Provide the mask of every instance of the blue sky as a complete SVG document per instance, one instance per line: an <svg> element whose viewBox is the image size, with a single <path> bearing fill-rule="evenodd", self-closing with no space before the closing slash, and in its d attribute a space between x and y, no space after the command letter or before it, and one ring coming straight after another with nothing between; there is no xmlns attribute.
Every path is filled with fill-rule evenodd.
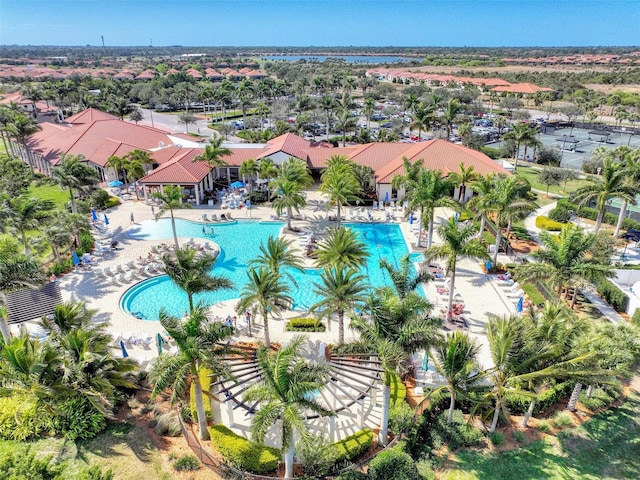
<svg viewBox="0 0 640 480"><path fill-rule="evenodd" d="M114 46L138 45L233 46L565 46L623 46L640 44L640 0L192 0L186 1L140 0L0 0L0 44L41 45L101 45L100 35L104 35L106 44Z"/></svg>

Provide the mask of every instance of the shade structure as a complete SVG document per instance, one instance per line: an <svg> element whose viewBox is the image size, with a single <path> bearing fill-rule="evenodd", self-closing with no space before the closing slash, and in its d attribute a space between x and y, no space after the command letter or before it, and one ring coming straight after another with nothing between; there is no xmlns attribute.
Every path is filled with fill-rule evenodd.
<svg viewBox="0 0 640 480"><path fill-rule="evenodd" d="M96 222L98 218L95 209L92 208L91 211L92 221Z"/></svg>
<svg viewBox="0 0 640 480"><path fill-rule="evenodd" d="M162 354L163 344L163 340L164 342L162 335L159 333L157 333L156 337L156 341L158 353L159 355Z"/></svg>
<svg viewBox="0 0 640 480"><path fill-rule="evenodd" d="M123 340L120 340L119 344L122 352L123 358L125 358L129 357L125 344Z"/></svg>
<svg viewBox="0 0 640 480"><path fill-rule="evenodd" d="M517 313L521 313L523 311L524 303L524 297L520 297L517 304L516 305L516 311Z"/></svg>
<svg viewBox="0 0 640 480"><path fill-rule="evenodd" d="M387 192L389 191L385 192L384 203L389 203L389 192Z"/></svg>
<svg viewBox="0 0 640 480"><path fill-rule="evenodd" d="M109 188L110 187L119 187L123 185L123 182L122 182L118 180L115 180L108 183Z"/></svg>
<svg viewBox="0 0 640 480"><path fill-rule="evenodd" d="M72 253L72 258L74 266L75 266L81 263L81 262L78 256L76 251L74 250Z"/></svg>
<svg viewBox="0 0 640 480"><path fill-rule="evenodd" d="M104 221L105 225L109 225L109 220L105 212L104 217Z"/></svg>
<svg viewBox="0 0 640 480"><path fill-rule="evenodd" d="M234 181L236 182L232 182L230 185L231 188L240 188L244 187L244 182L240 181Z"/></svg>

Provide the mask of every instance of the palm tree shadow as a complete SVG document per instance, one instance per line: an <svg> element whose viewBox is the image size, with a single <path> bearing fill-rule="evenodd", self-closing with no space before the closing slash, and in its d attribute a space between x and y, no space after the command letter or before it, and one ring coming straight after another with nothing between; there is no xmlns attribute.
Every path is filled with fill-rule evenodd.
<svg viewBox="0 0 640 480"><path fill-rule="evenodd" d="M88 463L92 462L87 453L103 458L115 458L124 456L123 450L130 449L136 457L143 462L149 462L153 459L153 454L158 448L154 443L140 428L130 424L124 423L115 423L110 425L105 431L96 437L90 440L79 442L77 457Z"/></svg>
<svg viewBox="0 0 640 480"><path fill-rule="evenodd" d="M226 253L222 248L214 264L214 269L223 269L229 271L234 271L238 269L246 269L247 266L243 263L239 262L237 256L229 257Z"/></svg>
<svg viewBox="0 0 640 480"><path fill-rule="evenodd" d="M306 205L311 208L315 212L323 212L327 210L327 202L326 202L322 200L309 200Z"/></svg>

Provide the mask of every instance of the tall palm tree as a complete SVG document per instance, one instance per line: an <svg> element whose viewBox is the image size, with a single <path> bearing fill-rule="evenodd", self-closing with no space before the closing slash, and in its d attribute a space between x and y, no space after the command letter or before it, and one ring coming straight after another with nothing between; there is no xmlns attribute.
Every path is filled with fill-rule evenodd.
<svg viewBox="0 0 640 480"><path fill-rule="evenodd" d="M529 124L520 122L513 125L513 130L504 135L504 139L510 139L514 141L516 145L514 156L514 172L517 171L517 165L520 147L523 145L530 145L537 141L537 131Z"/></svg>
<svg viewBox="0 0 640 480"><path fill-rule="evenodd" d="M210 169L218 169L223 166L227 165L227 164L223 157L231 155L232 151L228 148L222 146L224 139L222 136L217 137L211 137L210 144L205 146L204 152L194 157L193 162L206 161ZM216 177L219 176L218 171Z"/></svg>
<svg viewBox="0 0 640 480"><path fill-rule="evenodd" d="M318 312L330 322L332 314L337 314L338 318L338 344L344 343L344 316L346 312L353 311L356 306L365 302L366 298L365 293L367 289L366 281L366 277L353 268L344 267L346 268L324 268L321 274L321 283L314 283L316 293L322 298L311 307L309 312L313 313Z"/></svg>
<svg viewBox="0 0 640 480"><path fill-rule="evenodd" d="M426 317L431 307L425 298L413 292L401 300L390 287L377 288L371 295L366 308L369 317L353 317L350 325L360 333L360 340L354 343L344 345L345 350L364 348L377 355L380 361L380 367L383 371L383 401L378 443L385 446L388 439L388 423L390 403L390 392L391 380L394 375L406 372L409 364L409 355L419 350L428 348L439 340L435 324Z"/></svg>
<svg viewBox="0 0 640 480"><path fill-rule="evenodd" d="M199 374L203 367L216 376L231 380L231 375L225 363L221 360L231 352L223 343L233 335L233 327L225 325L219 322L209 322L204 308L199 305L185 321L171 316L164 311L160 311L160 323L175 342L178 347L178 352L174 354L163 353L154 360L149 377L153 387L152 393L154 397L170 388L171 392L170 398L172 405L182 400L193 383L200 439L208 439L207 419L204 407L202 386Z"/></svg>
<svg viewBox="0 0 640 480"><path fill-rule="evenodd" d="M250 266L261 266L278 275L283 274L287 276L293 285L297 286L294 277L290 274L281 272L283 267L297 270L302 273L304 270L304 263L301 257L298 249L292 248L293 241L280 237L269 236L266 245L261 243L259 249L260 255L249 263Z"/></svg>
<svg viewBox="0 0 640 480"><path fill-rule="evenodd" d="M336 268L341 269L345 267L361 268L365 266L369 254L366 248L366 244L362 241L354 230L344 227L338 227L329 231L318 244L317 255L315 265L320 268Z"/></svg>
<svg viewBox="0 0 640 480"><path fill-rule="evenodd" d="M15 230L19 234L24 250L24 254L29 254L30 250L28 244L27 231L37 229L41 223L49 217L54 207L53 202L33 197L29 197L22 195L10 200L8 203L7 217L4 223Z"/></svg>
<svg viewBox="0 0 640 480"><path fill-rule="evenodd" d="M279 177L270 182L270 187L276 196L272 203L273 207L279 216L285 210L287 213L287 230L292 231L292 226L291 222L294 210L298 213L300 208L306 206L306 199L303 193L303 189L299 183L288 180L285 178Z"/></svg>
<svg viewBox="0 0 640 480"><path fill-rule="evenodd" d="M627 182L632 188L635 188L635 194L640 193L640 150L636 149L630 149L629 147L619 146L610 153L621 161L627 174L626 176ZM614 238L617 238L619 234L627 211L627 207L630 202L627 198L623 198L614 234ZM635 204L635 200L630 203Z"/></svg>
<svg viewBox="0 0 640 480"><path fill-rule="evenodd" d="M195 309L193 298L195 294L233 288L232 282L227 278L217 275L213 275L211 271L216 261L216 257L210 254L200 252L194 248L188 247L184 249L176 249L174 254L165 254L161 257L165 267L165 271L171 280L187 294L189 306L189 312L193 313Z"/></svg>
<svg viewBox="0 0 640 480"><path fill-rule="evenodd" d="M438 228L438 232L444 241L443 245L429 247L424 253L426 261L435 260L445 260L446 264L446 270L450 277L448 308L448 312L452 312L452 307L454 295L457 262L459 258L464 258L484 260L490 258L485 247L478 239L474 238L477 232L473 225L461 226L452 218Z"/></svg>
<svg viewBox="0 0 640 480"><path fill-rule="evenodd" d="M494 256L492 260L495 265L497 262L497 256L502 240L502 227L509 229L513 220L526 216L537 208L537 204L529 199L525 196L529 186L527 181L514 176L495 175L491 177L494 182L493 189L484 198L482 202L484 211L488 214L492 214L496 221L496 239Z"/></svg>
<svg viewBox="0 0 640 480"><path fill-rule="evenodd" d="M262 316L264 324L265 345L270 346L270 340L269 327L268 320L269 314L276 315L282 310L290 308L293 303L293 298L289 295L290 291L289 286L284 283L276 272L273 272L264 267L250 267L247 273L248 281L243 288L238 306L238 310L248 310L257 308Z"/></svg>
<svg viewBox="0 0 640 480"><path fill-rule="evenodd" d="M69 246L71 243L71 234L63 224L59 222L53 221L40 227L45 239L51 248L52 253L56 262L60 262L60 249Z"/></svg>
<svg viewBox="0 0 640 480"><path fill-rule="evenodd" d="M175 209L191 208L193 207L189 204L182 203L183 195L182 189L178 186L174 185L166 185L162 192L155 192L151 195L162 202L156 217L162 216L166 211L170 211L172 229L174 237L175 247L177 250L179 247L177 233L175 222L174 213Z"/></svg>
<svg viewBox="0 0 640 480"><path fill-rule="evenodd" d="M120 179L120 173L122 173L122 179L125 180L126 178L126 174L124 170L125 161L123 157L113 155L108 158L106 164L109 167L113 168L116 173L116 177Z"/></svg>
<svg viewBox="0 0 640 480"><path fill-rule="evenodd" d="M417 273L413 267L410 255L408 254L402 257L399 262L399 266L397 267L384 258L380 260L380 268L386 270L390 277L393 283L397 293L400 298L405 298L408 294L416 289L418 285L432 280L433 278L429 272L425 270L418 271Z"/></svg>
<svg viewBox="0 0 640 480"><path fill-rule="evenodd" d="M375 99L371 97L367 97L364 101L364 105L362 109L362 113L367 119L367 130L370 130L370 126L371 118L375 111Z"/></svg>
<svg viewBox="0 0 640 480"><path fill-rule="evenodd" d="M348 109L341 109L336 118L336 125L338 129L342 131L342 146L345 147L346 145L346 134L348 130L353 130L357 124L357 119L351 115Z"/></svg>
<svg viewBox="0 0 640 480"><path fill-rule="evenodd" d="M314 397L314 393L322 388L327 380L328 370L326 365L313 365L307 362L302 351L302 345L306 338L299 335L274 353L268 344L260 346L257 353L257 359L263 376L262 381L250 386L244 397L248 402L260 402L260 406L251 423L251 436L254 441L263 442L269 430L277 424L280 431L285 472L285 478L294 478L293 463L295 452L295 438L297 433L305 444L309 442L310 435L305 424L304 410L309 410L323 416L331 415L330 411L323 407Z"/></svg>
<svg viewBox="0 0 640 480"><path fill-rule="evenodd" d="M68 188L72 213L77 213L74 191L87 191L97 184L99 180L97 172L85 163L85 159L83 155L63 155L59 164L52 168L51 176L55 179L62 188Z"/></svg>
<svg viewBox="0 0 640 480"><path fill-rule="evenodd" d="M615 275L613 266L607 261L601 261L596 254L597 242L597 235L583 232L581 228L569 222L562 229L558 236L552 235L546 232L540 232L540 242L543 248L532 253L532 255L539 262L529 263L517 267L518 276L524 279L541 280L555 287L557 295L560 296L563 287L570 288L576 288L581 285L590 284ZM571 308L575 306L576 295L574 293Z"/></svg>
<svg viewBox="0 0 640 480"><path fill-rule="evenodd" d="M319 101L319 107L325 112L326 116L326 123L325 127L326 131L326 138L328 141L331 119L331 114L335 106L335 100L332 96L328 95L324 95Z"/></svg>
<svg viewBox="0 0 640 480"><path fill-rule="evenodd" d="M415 107L411 124L410 125L410 130L417 129L418 131L418 141L422 140L421 133L424 129L426 131L433 122L435 118L435 112L436 108L434 104L429 104L427 105L421 102Z"/></svg>
<svg viewBox="0 0 640 480"><path fill-rule="evenodd" d="M278 166L274 163L272 159L268 158L260 159L259 166L259 174L260 178L268 180L277 176L279 171Z"/></svg>
<svg viewBox="0 0 640 480"><path fill-rule="evenodd" d="M445 384L433 390L429 396L436 395L442 391L446 390L450 397L450 405L447 420L448 425L452 423L456 400L457 396L464 396L469 389L477 385L482 378L482 374L477 361L477 356L480 348L477 342L465 333L458 331L446 335L445 340L431 349L430 357L436 372L444 378Z"/></svg>
<svg viewBox="0 0 640 480"><path fill-rule="evenodd" d="M456 120L457 116L461 109L459 101L455 98L450 98L447 103L443 108L441 120L445 125L446 131L446 138L448 142L450 139L452 127Z"/></svg>
<svg viewBox="0 0 640 480"><path fill-rule="evenodd" d="M23 152L23 159L25 159L29 165L32 175L34 174L34 170L31 153L28 148L27 141L29 137L43 129L32 117L23 113L17 111L12 114L6 128L7 133L17 141L21 145Z"/></svg>
<svg viewBox="0 0 640 480"><path fill-rule="evenodd" d="M490 205L487 204L488 195L493 189L494 181L493 174L491 173L485 176L479 176L471 185L474 192L474 196L469 201L466 206L475 214L476 218L479 216L480 220L479 237L481 238L486 226L487 214L490 210Z"/></svg>
<svg viewBox="0 0 640 480"><path fill-rule="evenodd" d="M358 196L361 192L361 188L354 171L353 162L345 156L337 155L333 155L327 163L327 168L322 174L320 190L323 194L329 196L330 204L337 204L337 226L340 227L341 219L341 206L350 201L357 200Z"/></svg>
<svg viewBox="0 0 640 480"><path fill-rule="evenodd" d="M241 175L246 185L247 181L247 176L249 179L249 185L252 186L253 184L252 178L259 173L259 167L257 162L253 159L247 159L242 162L239 171L239 175Z"/></svg>
<svg viewBox="0 0 640 480"><path fill-rule="evenodd" d="M467 191L467 185L474 182L478 180L480 176L477 172L474 171L474 166L472 165L467 168L462 161L459 165L459 171L455 172L450 175L452 181L459 186L458 201L461 203L465 203L465 199Z"/></svg>

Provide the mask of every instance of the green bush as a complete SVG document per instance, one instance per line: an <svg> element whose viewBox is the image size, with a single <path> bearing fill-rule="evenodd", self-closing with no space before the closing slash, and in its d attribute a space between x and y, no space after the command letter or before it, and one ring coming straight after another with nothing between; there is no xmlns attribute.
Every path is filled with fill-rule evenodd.
<svg viewBox="0 0 640 480"><path fill-rule="evenodd" d="M570 382L564 382L553 386L539 393L536 399L536 403L534 413L538 413L545 410L553 405L563 398L570 394L573 389L573 384ZM531 401L530 397L514 394L507 394L505 397L506 404L509 411L515 414L524 414L528 409Z"/></svg>
<svg viewBox="0 0 640 480"><path fill-rule="evenodd" d="M266 191L258 190L260 191L255 191L250 194L249 197L251 203L254 204L258 204L266 202L269 200L269 195L267 191Z"/></svg>
<svg viewBox="0 0 640 480"><path fill-rule="evenodd" d="M536 216L536 227L544 230L551 231L559 231L563 229L564 224L556 221L544 216Z"/></svg>
<svg viewBox="0 0 640 480"><path fill-rule="evenodd" d="M334 476L334 480L367 480L370 478L367 474L354 470L349 470L335 477Z"/></svg>
<svg viewBox="0 0 640 480"><path fill-rule="evenodd" d="M618 287L609 280L605 279L597 284L596 287L597 291L607 303L618 312L626 312L629 300L629 297Z"/></svg>
<svg viewBox="0 0 640 480"><path fill-rule="evenodd" d="M548 216L552 220L562 223L567 223L570 219L570 215L569 210L565 207L559 205L550 211Z"/></svg>
<svg viewBox="0 0 640 480"><path fill-rule="evenodd" d="M90 467L85 469L80 472L76 478L76 480L113 480L115 476L112 470L108 469L103 472L99 465L94 465Z"/></svg>
<svg viewBox="0 0 640 480"><path fill-rule="evenodd" d="M118 197L110 196L106 203L104 208L107 209L114 207L120 204L120 200Z"/></svg>
<svg viewBox="0 0 640 480"><path fill-rule="evenodd" d="M414 410L410 407L408 403L404 402L389 409L389 429L396 434L406 433L412 427L414 420Z"/></svg>
<svg viewBox="0 0 640 480"><path fill-rule="evenodd" d="M50 267L49 272L54 274L58 276L67 272L71 271L73 268L73 262L72 258L62 259L60 262L55 263Z"/></svg>
<svg viewBox="0 0 640 480"><path fill-rule="evenodd" d="M173 462L173 468L177 471L194 471L200 469L201 466L199 461L194 455L190 454L186 454L181 456Z"/></svg>
<svg viewBox="0 0 640 480"><path fill-rule="evenodd" d="M539 431L546 433L548 433L551 431L551 427L548 421L544 420L539 422L538 423L536 427Z"/></svg>
<svg viewBox="0 0 640 480"><path fill-rule="evenodd" d="M494 160L501 158L501 153L500 149L499 149L483 146L480 151L489 157Z"/></svg>
<svg viewBox="0 0 640 480"><path fill-rule="evenodd" d="M13 440L22 441L36 437L42 434L53 434L54 428L52 419L43 406L35 397L27 395L14 394L0 397L0 438L8 440Z"/></svg>
<svg viewBox="0 0 640 480"><path fill-rule="evenodd" d="M109 201L110 197L109 193L101 189L97 189L92 192L90 196L89 201L90 206L96 209L105 209L108 201Z"/></svg>
<svg viewBox="0 0 640 480"><path fill-rule="evenodd" d="M598 388L593 389L591 397L586 397L586 391L582 391L579 397L579 401L583 406L592 411L596 411L610 405L618 399L622 390L611 387Z"/></svg>
<svg viewBox="0 0 640 480"><path fill-rule="evenodd" d="M330 444L327 438L322 435L311 435L308 442L298 441L296 445L296 456L300 464L305 475L311 478L325 478L329 473L336 463L337 453L337 449L334 445Z"/></svg>
<svg viewBox="0 0 640 480"><path fill-rule="evenodd" d="M308 332L324 332L326 328L324 324L320 322L320 320L313 318L298 318L296 319L292 319L286 323L285 331Z"/></svg>
<svg viewBox="0 0 640 480"><path fill-rule="evenodd" d="M94 239L90 231L86 230L79 233L80 244L78 249L78 253L84 253L91 252L94 244Z"/></svg>
<svg viewBox="0 0 640 480"><path fill-rule="evenodd" d="M199 376L203 392L208 392L212 382L211 371L202 366L199 372ZM191 418L197 419L196 409L195 386L193 383L190 389L190 402ZM203 394L203 400L205 413L208 420L212 420L211 402L207 396Z"/></svg>
<svg viewBox="0 0 640 480"><path fill-rule="evenodd" d="M526 293L533 304L538 305L545 302L545 298L538 290L534 284L529 283L522 284L522 290Z"/></svg>
<svg viewBox="0 0 640 480"><path fill-rule="evenodd" d="M78 395L64 398L57 398L54 403L54 412L53 423L56 433L61 435L70 440L93 438L106 427L106 420L103 414L100 412L85 398Z"/></svg>
<svg viewBox="0 0 640 480"><path fill-rule="evenodd" d="M500 432L493 432L488 434L488 436L490 440L493 445L498 446L504 443L504 435Z"/></svg>
<svg viewBox="0 0 640 480"><path fill-rule="evenodd" d="M637 308L634 313L631 320L632 324L633 324L638 327L640 327L640 308Z"/></svg>
<svg viewBox="0 0 640 480"><path fill-rule="evenodd" d="M438 417L434 427L441 440L448 445L450 449L454 450L461 447L475 446L483 443L483 434L481 430L466 422L460 410L455 410L452 424L447 424L448 412L442 412Z"/></svg>
<svg viewBox="0 0 640 480"><path fill-rule="evenodd" d="M411 456L397 447L394 447L382 452L373 459L369 465L369 475L372 480L421 480L416 466Z"/></svg>
<svg viewBox="0 0 640 480"><path fill-rule="evenodd" d="M567 199L559 199L556 209L561 207L567 210L573 211L578 215L583 218L595 221L599 212L596 209L576 204ZM625 218L622 223L622 228L626 230L631 228L640 229L640 222L630 218ZM607 212L604 217L603 222L610 225L616 225L618 216Z"/></svg>
<svg viewBox="0 0 640 480"><path fill-rule="evenodd" d="M524 443L526 439L524 433L519 430L515 430L513 434L514 439L519 443Z"/></svg>
<svg viewBox="0 0 640 480"><path fill-rule="evenodd" d="M562 411L556 413L551 422L555 428L560 429L569 427L573 426L573 421L571 416L569 413Z"/></svg>
<svg viewBox="0 0 640 480"><path fill-rule="evenodd" d="M259 474L271 472L275 471L280 460L280 452L278 449L264 446L248 440L236 434L226 427L222 425L216 425L210 428L211 442L218 452L236 468Z"/></svg>
<svg viewBox="0 0 640 480"><path fill-rule="evenodd" d="M65 467L64 464L56 464L52 459L52 454L43 458L36 456L36 452L31 452L29 448L12 451L8 450L0 455L0 478L12 480L32 479L47 480L55 480L61 478Z"/></svg>
<svg viewBox="0 0 640 480"><path fill-rule="evenodd" d="M352 460L368 450L371 446L373 444L374 436L373 432L369 429L363 429L353 434L334 444L337 451L336 463L345 460Z"/></svg>
<svg viewBox="0 0 640 480"><path fill-rule="evenodd" d="M392 408L401 404L405 402L406 396L406 388L401 379L400 376L395 373L391 373L390 392L390 407Z"/></svg>

